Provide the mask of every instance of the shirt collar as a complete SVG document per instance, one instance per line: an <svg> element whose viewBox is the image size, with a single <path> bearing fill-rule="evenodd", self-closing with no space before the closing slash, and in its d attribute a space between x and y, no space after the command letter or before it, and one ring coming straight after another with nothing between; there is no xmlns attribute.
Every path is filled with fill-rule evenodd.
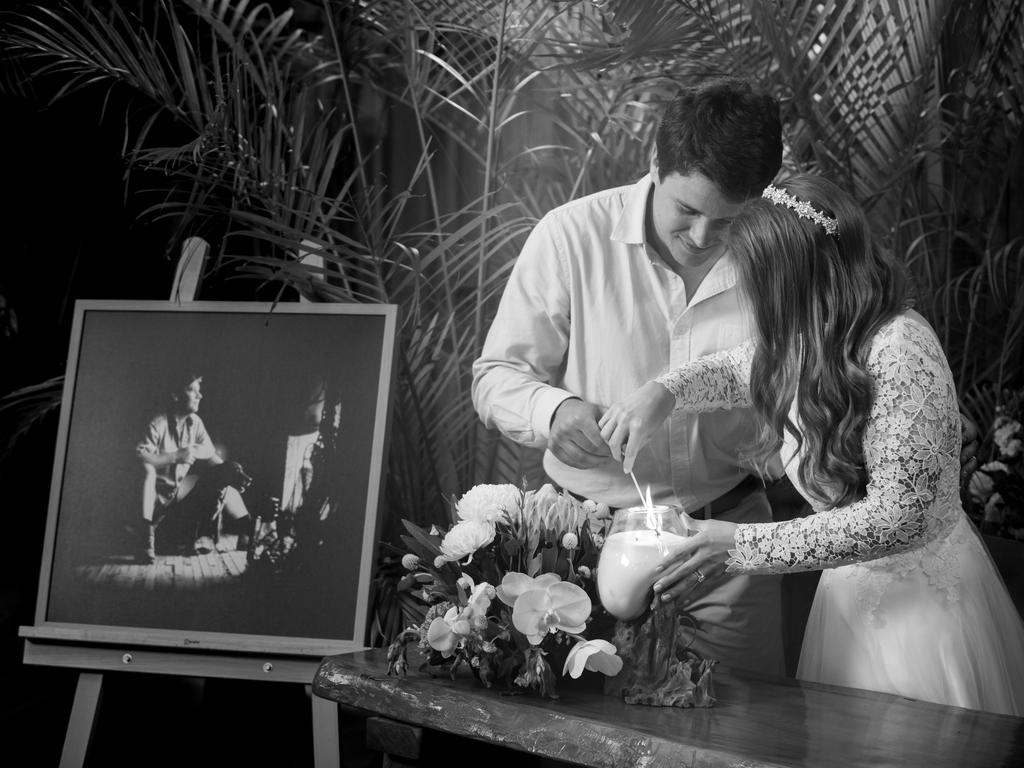
<svg viewBox="0 0 1024 768"><path fill-rule="evenodd" d="M624 204L611 236L611 240L627 244L645 246L645 221L647 204L653 184L652 176L648 173L626 190ZM738 274L732 254L727 251L712 268L701 284L691 302L696 302L735 287L738 280Z"/></svg>
<svg viewBox="0 0 1024 768"><path fill-rule="evenodd" d="M738 281L738 272L732 253L727 250L718 260L704 279L691 300L691 304L718 294L735 287Z"/></svg>
<svg viewBox="0 0 1024 768"><path fill-rule="evenodd" d="M623 207L610 238L614 241L629 244L643 245L646 210L647 203L653 183L651 176L649 172L627 190Z"/></svg>

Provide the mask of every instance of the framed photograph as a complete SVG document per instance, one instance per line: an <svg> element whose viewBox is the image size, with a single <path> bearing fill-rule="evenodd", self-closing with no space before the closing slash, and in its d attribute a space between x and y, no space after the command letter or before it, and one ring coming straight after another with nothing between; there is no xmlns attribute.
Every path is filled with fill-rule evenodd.
<svg viewBox="0 0 1024 768"><path fill-rule="evenodd" d="M318 656L366 648L370 586L374 564L397 321L395 305L125 302L81 301L76 304L56 448L35 625L26 635L53 639Z"/></svg>

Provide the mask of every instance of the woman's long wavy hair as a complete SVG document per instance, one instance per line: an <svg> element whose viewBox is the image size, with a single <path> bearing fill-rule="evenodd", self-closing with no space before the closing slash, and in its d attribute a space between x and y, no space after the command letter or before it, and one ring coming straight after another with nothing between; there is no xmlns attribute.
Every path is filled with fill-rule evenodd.
<svg viewBox="0 0 1024 768"><path fill-rule="evenodd" d="M863 495L866 482L862 437L873 402L873 385L865 364L871 339L881 325L911 305L905 271L874 242L863 210L850 195L824 178L801 174L777 185L799 201L808 201L815 209L838 220L838 237L827 234L823 226L787 207L762 198L753 201L735 218L730 229L730 247L740 270L741 284L753 310L756 344L751 375L752 403L761 428L753 454L763 467L781 446L785 432L789 430L804 451L798 465L798 478L810 496L829 506L845 506ZM795 397L799 431L789 414Z"/></svg>

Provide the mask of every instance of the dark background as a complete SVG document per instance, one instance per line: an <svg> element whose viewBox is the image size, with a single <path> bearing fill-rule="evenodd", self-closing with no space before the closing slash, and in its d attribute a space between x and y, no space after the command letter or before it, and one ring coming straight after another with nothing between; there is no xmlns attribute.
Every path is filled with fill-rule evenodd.
<svg viewBox="0 0 1024 768"><path fill-rule="evenodd" d="M0 89L0 128L3 134L3 176L0 182L0 288L0 329L7 327L13 311L17 333L0 333L0 395L64 373L75 300L80 299L168 299L178 253L168 252L171 231L168 223L135 221L149 200L137 189L125 196L121 147L125 105L114 91L104 116L95 98L74 96L47 109L45 83L20 83L21 94ZM105 674L104 692L88 766L243 765L312 766L309 692L302 685L131 673ZM0 735L7 765L57 766L77 681L77 671L23 664L19 627L33 625L58 424L55 411L34 425L0 461L4 553L0 557ZM205 299L264 299L256 286L212 279ZM363 765L369 758L361 747L359 718L342 719L345 734L346 765ZM24 3L3 2L4 11ZM4 422L0 427L6 437L11 427Z"/></svg>

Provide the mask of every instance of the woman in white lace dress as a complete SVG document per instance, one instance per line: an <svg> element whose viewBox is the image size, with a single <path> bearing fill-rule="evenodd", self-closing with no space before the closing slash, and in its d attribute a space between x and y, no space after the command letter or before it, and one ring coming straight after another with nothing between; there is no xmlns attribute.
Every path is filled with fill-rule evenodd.
<svg viewBox="0 0 1024 768"><path fill-rule="evenodd" d="M753 342L687 364L645 385L623 402L613 404L601 420L602 434L628 473L637 452L675 407L698 411L752 406L762 430L751 457L763 461L778 452L792 481L811 504L816 514L784 522L740 525L718 520L692 521L696 533L680 556L664 568L654 589L663 601L684 595L690 585L728 570L756 574L823 569L805 634L797 675L800 679L898 694L912 698L1024 717L1024 625L979 535L961 507L958 490L961 420L952 376L936 335L924 319L910 308L900 270L873 245L864 214L848 194L822 178L801 176L766 191L731 223L730 248L754 321Z"/></svg>

